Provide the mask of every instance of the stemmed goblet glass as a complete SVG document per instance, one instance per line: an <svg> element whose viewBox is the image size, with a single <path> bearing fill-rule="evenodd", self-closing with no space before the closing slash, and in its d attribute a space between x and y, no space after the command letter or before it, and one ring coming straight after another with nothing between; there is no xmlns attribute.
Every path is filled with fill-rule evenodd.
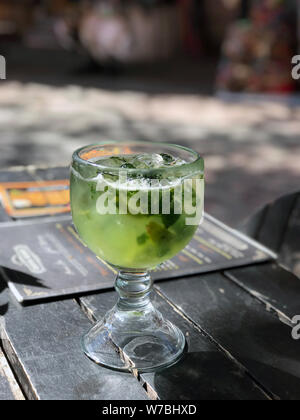
<svg viewBox="0 0 300 420"><path fill-rule="evenodd" d="M81 239L97 256L118 271L115 288L119 296L118 302L82 339L83 350L90 359L106 367L123 371L136 369L140 372L149 372L169 366L177 362L183 354L186 342L183 333L163 316L151 303L150 296L153 287L150 272L177 254L190 242L203 216L204 188L204 161L196 152L184 147L159 143L131 142L104 142L99 144L81 148L73 154L71 169L71 205L74 224Z"/></svg>

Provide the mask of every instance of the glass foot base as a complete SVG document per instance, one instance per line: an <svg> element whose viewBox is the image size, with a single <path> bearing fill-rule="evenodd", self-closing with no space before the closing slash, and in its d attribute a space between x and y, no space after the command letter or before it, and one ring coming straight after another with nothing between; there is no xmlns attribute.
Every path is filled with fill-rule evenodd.
<svg viewBox="0 0 300 420"><path fill-rule="evenodd" d="M124 371L130 371L137 370L141 373L154 371L168 367L174 364L182 357L186 342L183 333L171 323L165 320L159 312L150 304L138 310L127 310L121 309L117 306L107 313L104 319L95 325L82 339L83 350L88 357L95 362L101 365L112 369Z"/></svg>

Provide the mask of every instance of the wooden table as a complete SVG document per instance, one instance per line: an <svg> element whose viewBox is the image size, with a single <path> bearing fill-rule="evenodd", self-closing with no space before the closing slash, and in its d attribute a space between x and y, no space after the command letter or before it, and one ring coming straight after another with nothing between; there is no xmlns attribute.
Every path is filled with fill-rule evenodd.
<svg viewBox="0 0 300 420"><path fill-rule="evenodd" d="M291 337L292 318L300 313L300 279L273 262L202 275L157 283L154 292L154 301L159 310L186 334L188 345L188 353L177 365L161 372L136 375L116 372L99 367L85 357L80 347L80 336L115 303L116 293L109 291L85 297L54 301L24 307L18 304L7 288L4 280L0 280L0 309L2 316L0 320L1 345L0 358L0 399L25 399L136 400L182 400L235 399L252 400L281 399L285 400L300 399L300 343ZM61 168L45 170L22 169L0 172L0 182L16 180L59 179L67 178L67 169ZM10 219L3 211L0 216L2 221Z"/></svg>

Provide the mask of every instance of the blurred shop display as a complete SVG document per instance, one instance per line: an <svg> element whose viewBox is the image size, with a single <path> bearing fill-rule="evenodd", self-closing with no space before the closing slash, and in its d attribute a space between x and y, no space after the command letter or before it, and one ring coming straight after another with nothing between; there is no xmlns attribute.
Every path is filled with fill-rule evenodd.
<svg viewBox="0 0 300 420"><path fill-rule="evenodd" d="M291 76L291 59L297 51L297 0L251 0L243 2L242 18L231 25L223 46L223 57L221 62L217 84L220 90L255 92L288 93L295 90L295 83Z"/></svg>
<svg viewBox="0 0 300 420"><path fill-rule="evenodd" d="M124 63L157 61L168 58L176 53L180 47L180 37L179 24L176 3L168 1L132 2L125 2L118 0L113 1L99 0L90 8L86 10L79 24L79 39L82 45L91 55L96 60L100 62L111 61L116 61Z"/></svg>
<svg viewBox="0 0 300 420"><path fill-rule="evenodd" d="M241 0L202 0L197 2L199 4L203 3L204 17L202 25L205 25L206 31L206 39L208 44L208 48L219 52L220 47L222 44L228 30L229 25L236 19L238 18L241 11Z"/></svg>
<svg viewBox="0 0 300 420"><path fill-rule="evenodd" d="M31 6L33 1L0 0L0 39L15 40L22 36L25 31L29 28L33 21L32 10Z"/></svg>
<svg viewBox="0 0 300 420"><path fill-rule="evenodd" d="M26 46L40 48L61 48L80 51L89 55L97 62L102 63L113 61L124 63L158 61L177 55L188 54L197 57L207 54L215 54L221 43L228 25L237 14L239 7L240 0L156 0L0 0L0 42L2 33L5 27L12 37L19 37Z"/></svg>
<svg viewBox="0 0 300 420"><path fill-rule="evenodd" d="M5 49L5 43L18 42L30 48L48 48L63 49L81 54L99 67L111 69L117 64L128 65L135 63L161 62L175 56L180 57L187 55L204 61L211 56L215 61L220 58L220 64L217 80L217 90L240 92L264 92L287 93L295 89L296 83L291 76L291 57L300 52L297 46L297 4L298 6L298 42L300 47L300 0L55 0L0 0L0 47Z"/></svg>

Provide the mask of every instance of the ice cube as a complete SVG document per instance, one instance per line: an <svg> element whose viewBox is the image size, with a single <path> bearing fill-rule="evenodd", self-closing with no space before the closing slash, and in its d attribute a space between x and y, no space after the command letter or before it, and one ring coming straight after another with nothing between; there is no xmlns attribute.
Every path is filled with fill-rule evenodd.
<svg viewBox="0 0 300 420"><path fill-rule="evenodd" d="M162 167L164 161L161 155L157 154L149 154L151 155L145 154L140 154L142 155L137 155L132 162L136 169L156 169Z"/></svg>

